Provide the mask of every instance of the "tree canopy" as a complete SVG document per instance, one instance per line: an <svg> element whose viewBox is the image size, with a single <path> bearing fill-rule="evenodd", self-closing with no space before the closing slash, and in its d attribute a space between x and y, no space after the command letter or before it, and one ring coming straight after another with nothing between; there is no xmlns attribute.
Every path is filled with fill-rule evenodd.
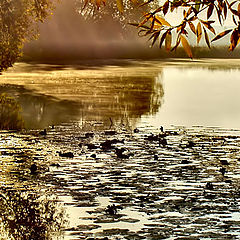
<svg viewBox="0 0 240 240"><path fill-rule="evenodd" d="M21 53L21 50L25 41L29 39L37 37L36 22L43 21L43 19L47 17L50 12L51 7L53 1L49 0L1 0L0 3L0 72L6 69L11 66L17 60Z"/></svg>

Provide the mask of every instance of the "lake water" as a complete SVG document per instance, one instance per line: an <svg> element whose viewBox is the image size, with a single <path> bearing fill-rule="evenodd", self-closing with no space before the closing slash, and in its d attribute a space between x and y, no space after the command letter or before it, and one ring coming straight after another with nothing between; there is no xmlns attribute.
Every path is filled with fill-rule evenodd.
<svg viewBox="0 0 240 240"><path fill-rule="evenodd" d="M223 59L195 60L172 60L166 61L138 61L134 60L86 62L75 65L52 65L19 63L0 77L0 83L8 85L2 85L0 90L10 92L18 96L23 107L23 113L28 128L42 128L52 124L56 124L74 119L82 123L92 120L101 121L125 121L130 120L132 125L136 125L148 123L155 126L164 125L164 126L177 125L189 126L196 125L235 128L239 127L240 114L239 105L240 96L238 92L240 85L240 60Z"/></svg>
<svg viewBox="0 0 240 240"><path fill-rule="evenodd" d="M109 61L81 62L77 64L65 65L26 63L18 63L0 76L0 92L6 92L15 98L22 107L22 114L27 130L22 132L0 131L0 186L0 238L7 239L107 239L111 240L126 239L239 239L240 180L240 96L238 92L240 88L240 60L213 59L201 60L171 59L167 61L114 60ZM47 136L38 133L43 129L47 130ZM32 170L33 163L37 166L37 170ZM160 126L164 127L165 132L160 131ZM72 153L70 157L62 153Z"/></svg>

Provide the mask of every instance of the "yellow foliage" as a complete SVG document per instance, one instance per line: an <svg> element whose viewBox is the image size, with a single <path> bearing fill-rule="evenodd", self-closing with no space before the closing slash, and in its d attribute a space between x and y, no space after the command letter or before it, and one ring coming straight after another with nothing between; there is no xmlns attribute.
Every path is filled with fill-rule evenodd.
<svg viewBox="0 0 240 240"><path fill-rule="evenodd" d="M187 40L182 34L180 37L180 38L182 45L184 49L188 56L188 57L193 58L193 54L192 53L191 48L188 41Z"/></svg>

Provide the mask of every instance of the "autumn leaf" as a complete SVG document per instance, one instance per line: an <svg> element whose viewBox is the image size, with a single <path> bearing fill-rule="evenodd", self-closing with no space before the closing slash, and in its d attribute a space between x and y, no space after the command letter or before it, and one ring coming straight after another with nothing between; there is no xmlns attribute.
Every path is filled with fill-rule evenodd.
<svg viewBox="0 0 240 240"><path fill-rule="evenodd" d="M164 18L157 16L155 16L156 20L155 18L156 22L157 24L158 22L158 24L167 26L171 27L171 26Z"/></svg>
<svg viewBox="0 0 240 240"><path fill-rule="evenodd" d="M84 4L82 10L84 10L88 4L90 2L88 0L84 0Z"/></svg>
<svg viewBox="0 0 240 240"><path fill-rule="evenodd" d="M196 20L197 18L198 17L194 16L190 18L189 17L188 22L192 22Z"/></svg>
<svg viewBox="0 0 240 240"><path fill-rule="evenodd" d="M97 7L97 9L99 9L102 3L104 6L106 4L106 0L93 0L91 1L85 0L85 4L83 8L86 8L86 6L88 3L89 2L95 2L95 3Z"/></svg>
<svg viewBox="0 0 240 240"><path fill-rule="evenodd" d="M184 33L183 32L185 33L186 32L185 28L186 26L186 22L184 22L178 26L177 31L178 32Z"/></svg>
<svg viewBox="0 0 240 240"><path fill-rule="evenodd" d="M145 19L137 25L139 26L137 27L141 27L151 19L153 19L151 15L150 14L146 14L144 15Z"/></svg>
<svg viewBox="0 0 240 240"><path fill-rule="evenodd" d="M139 27L139 24L137 23L130 23L128 24L136 27ZM148 30L150 29L151 28L145 25L143 25L140 27Z"/></svg>
<svg viewBox="0 0 240 240"><path fill-rule="evenodd" d="M151 33L153 29L155 24L155 17L154 17L151 24L150 31Z"/></svg>
<svg viewBox="0 0 240 240"><path fill-rule="evenodd" d="M156 32L151 36L153 36L152 47L154 45L160 34L160 31Z"/></svg>
<svg viewBox="0 0 240 240"><path fill-rule="evenodd" d="M224 11L224 17L226 20L227 16L227 11L228 11L226 2L224 2L224 7L223 5Z"/></svg>
<svg viewBox="0 0 240 240"><path fill-rule="evenodd" d="M183 9L183 16L185 20L186 13L185 9L184 11Z"/></svg>
<svg viewBox="0 0 240 240"><path fill-rule="evenodd" d="M220 10L218 9L216 9L217 14L220 25L224 24L222 22L222 18L223 16Z"/></svg>
<svg viewBox="0 0 240 240"><path fill-rule="evenodd" d="M207 18L208 20L211 16L213 12L214 6L214 4L210 4L208 8L207 14Z"/></svg>
<svg viewBox="0 0 240 240"><path fill-rule="evenodd" d="M146 36L146 31L148 30L144 30L142 29L138 31L138 35L139 37Z"/></svg>
<svg viewBox="0 0 240 240"><path fill-rule="evenodd" d="M221 0L217 0L218 4L219 11L222 11L223 7L223 1Z"/></svg>
<svg viewBox="0 0 240 240"><path fill-rule="evenodd" d="M238 25L234 15L232 15L232 18L235 25Z"/></svg>
<svg viewBox="0 0 240 240"><path fill-rule="evenodd" d="M202 30L200 22L199 22L197 26L197 31L196 29L197 37L197 43L199 43L201 39L202 35Z"/></svg>
<svg viewBox="0 0 240 240"><path fill-rule="evenodd" d="M159 47L161 48L164 41L166 37L167 33L167 31L164 33L163 34L160 40L160 44Z"/></svg>
<svg viewBox="0 0 240 240"><path fill-rule="evenodd" d="M118 9L120 13L123 13L124 9L123 2L122 0L116 0L117 6Z"/></svg>
<svg viewBox="0 0 240 240"><path fill-rule="evenodd" d="M161 26L170 26L168 27L172 26L163 18L158 16L154 16L154 17L147 18L153 23L154 21L154 25L153 29L158 29L163 27Z"/></svg>
<svg viewBox="0 0 240 240"><path fill-rule="evenodd" d="M211 40L212 42L217 40L223 37L232 31L232 29L228 29L230 30L227 30L223 32L222 32L215 37Z"/></svg>
<svg viewBox="0 0 240 240"><path fill-rule="evenodd" d="M177 27L177 34L180 30L181 32L182 26L182 25L181 25Z"/></svg>
<svg viewBox="0 0 240 240"><path fill-rule="evenodd" d="M182 35L181 34L180 39L184 50L190 58L194 58L193 57L192 53L191 48L187 39Z"/></svg>
<svg viewBox="0 0 240 240"><path fill-rule="evenodd" d="M209 38L207 32L205 28L203 28L204 30L205 40L209 48L211 48Z"/></svg>
<svg viewBox="0 0 240 240"><path fill-rule="evenodd" d="M175 9L182 5L182 4L181 0L173 0L173 2L172 2L170 11L173 12L174 10Z"/></svg>
<svg viewBox="0 0 240 240"><path fill-rule="evenodd" d="M141 7L142 7L151 3L152 2L154 1L152 0L148 0L150 1L144 2L143 3L138 6Z"/></svg>
<svg viewBox="0 0 240 240"><path fill-rule="evenodd" d="M167 12L168 12L169 6L169 0L168 0L164 3L163 8L163 12L165 16Z"/></svg>
<svg viewBox="0 0 240 240"><path fill-rule="evenodd" d="M184 18L185 19L191 14L193 10L191 6L186 13L185 11Z"/></svg>
<svg viewBox="0 0 240 240"><path fill-rule="evenodd" d="M213 34L215 34L215 30L214 29L211 25L211 23L214 21L205 21L201 20L201 21L204 25L204 26L210 30Z"/></svg>
<svg viewBox="0 0 240 240"><path fill-rule="evenodd" d="M170 51L171 47L172 36L171 32L167 32L165 40L165 47L166 51Z"/></svg>
<svg viewBox="0 0 240 240"><path fill-rule="evenodd" d="M196 30L194 24L192 22L188 22L190 28L193 33L196 34Z"/></svg>
<svg viewBox="0 0 240 240"><path fill-rule="evenodd" d="M229 50L232 51L235 49L239 42L240 34L239 34L237 29L235 29L232 34L230 40L231 43L229 47Z"/></svg>

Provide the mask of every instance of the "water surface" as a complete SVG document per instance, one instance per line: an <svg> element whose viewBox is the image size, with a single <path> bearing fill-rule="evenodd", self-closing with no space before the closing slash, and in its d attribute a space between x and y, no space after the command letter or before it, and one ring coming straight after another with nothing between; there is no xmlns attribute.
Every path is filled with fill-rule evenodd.
<svg viewBox="0 0 240 240"><path fill-rule="evenodd" d="M119 121L129 119L135 124L149 122L156 126L160 124L168 126L172 124L177 125L189 126L196 125L238 128L240 117L239 106L240 98L238 93L240 64L240 60L197 60L193 61L187 60L174 60L168 61L138 61L134 60L85 62L74 65L59 65L18 63L11 69L0 77L1 91L6 91L18 97L23 107L23 114L26 120L27 127L45 127L52 124L56 124L70 120L77 120L82 123L93 120L106 122Z"/></svg>
<svg viewBox="0 0 240 240"><path fill-rule="evenodd" d="M1 159L0 194L0 237L7 239L107 239L180 239L239 239L239 210L240 206L239 181L240 172L239 163L240 155L239 108L240 98L238 93L240 61L234 60L211 60L172 60L166 61L138 61L134 60L90 62L71 65L59 65L19 63L0 77L0 91L9 93L20 103L25 124L28 130L20 133L5 131L0 131L0 155ZM58 152L71 152L74 157L66 157ZM47 136L39 134L41 128L46 128ZM33 173L31 169L33 163L37 165L37 171ZM161 131L160 126L164 126L165 133Z"/></svg>

